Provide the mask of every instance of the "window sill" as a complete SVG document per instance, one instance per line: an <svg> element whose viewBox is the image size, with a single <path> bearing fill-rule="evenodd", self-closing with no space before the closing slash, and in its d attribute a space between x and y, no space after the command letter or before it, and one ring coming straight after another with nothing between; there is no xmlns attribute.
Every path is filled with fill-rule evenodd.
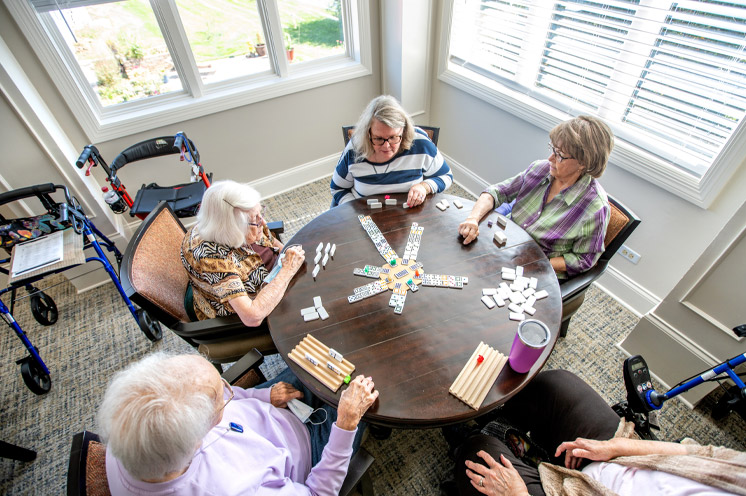
<svg viewBox="0 0 746 496"><path fill-rule="evenodd" d="M693 204L705 209L711 205L732 174L737 170L746 154L746 126L742 123L702 178L698 178L681 170L669 162L644 151L630 143L618 138L610 159L611 163ZM572 117L526 95L504 87L497 82L454 64L447 62L447 50L441 50L441 63L438 78L445 83L463 91L540 128L548 131L557 124Z"/></svg>

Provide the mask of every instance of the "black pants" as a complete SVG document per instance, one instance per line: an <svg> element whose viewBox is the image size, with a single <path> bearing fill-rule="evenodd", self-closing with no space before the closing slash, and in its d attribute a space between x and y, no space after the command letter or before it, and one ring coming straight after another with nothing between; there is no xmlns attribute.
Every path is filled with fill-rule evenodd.
<svg viewBox="0 0 746 496"><path fill-rule="evenodd" d="M602 440L613 438L619 423L619 417L591 387L571 372L560 370L549 370L541 373L505 405L501 413L517 428L524 432L530 432L532 440L552 457L560 443L571 441L579 437ZM476 453L483 449L499 462L500 454L504 455L519 473L526 484L531 496L545 495L541 485L538 470L516 458L508 447L500 440L494 437L480 434L469 437L456 451L455 481L462 495L478 495L466 474L465 460L486 464ZM553 458L552 463L564 466L564 452L559 459Z"/></svg>

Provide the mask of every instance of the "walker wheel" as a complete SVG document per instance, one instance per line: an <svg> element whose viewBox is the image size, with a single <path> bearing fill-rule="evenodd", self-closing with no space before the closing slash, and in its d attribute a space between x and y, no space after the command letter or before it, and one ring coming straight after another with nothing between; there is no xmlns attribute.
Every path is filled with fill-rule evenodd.
<svg viewBox="0 0 746 496"><path fill-rule="evenodd" d="M160 323L152 319L145 309L140 308L137 312L138 323L142 331L151 342L159 341L162 337L162 332Z"/></svg>
<svg viewBox="0 0 746 496"><path fill-rule="evenodd" d="M31 357L27 357L20 362L21 366L21 374L26 385L32 392L38 395L43 395L49 392L51 388L51 379L49 375L43 371L42 367Z"/></svg>
<svg viewBox="0 0 746 496"><path fill-rule="evenodd" d="M52 325L58 321L58 311L55 303L52 298L42 291L36 290L31 295L30 300L31 310L34 317L41 325L48 326Z"/></svg>

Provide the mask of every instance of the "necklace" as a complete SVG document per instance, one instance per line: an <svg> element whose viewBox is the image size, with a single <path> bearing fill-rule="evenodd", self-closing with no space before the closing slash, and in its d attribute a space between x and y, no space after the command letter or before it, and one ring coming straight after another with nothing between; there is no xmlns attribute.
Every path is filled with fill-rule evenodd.
<svg viewBox="0 0 746 496"><path fill-rule="evenodd" d="M382 173L380 173L378 172L376 168L373 164L369 162L374 171L374 174L378 175ZM387 173L391 164L391 162L389 162L386 166L386 168L382 174L385 174Z"/></svg>

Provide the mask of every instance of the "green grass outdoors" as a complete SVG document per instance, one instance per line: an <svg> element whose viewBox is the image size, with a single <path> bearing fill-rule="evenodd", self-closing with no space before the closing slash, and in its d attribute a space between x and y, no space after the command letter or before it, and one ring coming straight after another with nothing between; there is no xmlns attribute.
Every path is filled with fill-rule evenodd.
<svg viewBox="0 0 746 496"><path fill-rule="evenodd" d="M73 46L77 57L100 96L103 105L111 105L173 90L165 85L173 65L158 24L148 0L129 0L85 7L85 11L76 9L65 11L65 19L58 18L57 24L61 31L66 31L69 24L77 40ZM266 42L255 0L176 0L179 14L197 63L202 67L234 57L251 57L255 52L255 44ZM278 0L285 43L294 49L293 64L344 53L344 44L340 0Z"/></svg>

